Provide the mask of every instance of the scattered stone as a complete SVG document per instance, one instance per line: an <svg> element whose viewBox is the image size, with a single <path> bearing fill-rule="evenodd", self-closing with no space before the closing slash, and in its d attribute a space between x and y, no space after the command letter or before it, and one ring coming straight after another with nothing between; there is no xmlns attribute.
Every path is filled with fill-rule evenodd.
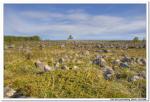
<svg viewBox="0 0 150 102"><path fill-rule="evenodd" d="M147 72L143 71L139 73L138 76L142 77L142 78L146 79L146 73Z"/></svg>
<svg viewBox="0 0 150 102"><path fill-rule="evenodd" d="M123 63L121 61L120 66L120 67L127 68L129 68L129 66L127 62Z"/></svg>
<svg viewBox="0 0 150 102"><path fill-rule="evenodd" d="M122 62L126 62L131 63L131 59L129 57L125 56L123 56L125 57L121 59Z"/></svg>
<svg viewBox="0 0 150 102"><path fill-rule="evenodd" d="M65 65L64 65L60 68L64 70L70 70L68 69L70 68Z"/></svg>
<svg viewBox="0 0 150 102"><path fill-rule="evenodd" d="M44 64L39 60L38 59L35 63L35 65L36 67L41 69L42 71L44 68Z"/></svg>
<svg viewBox="0 0 150 102"><path fill-rule="evenodd" d="M114 74L114 73L113 69L109 67L105 67L103 70L103 74L105 79L107 80L111 79Z"/></svg>
<svg viewBox="0 0 150 102"><path fill-rule="evenodd" d="M57 69L59 68L60 64L58 62L54 64L54 68Z"/></svg>
<svg viewBox="0 0 150 102"><path fill-rule="evenodd" d="M16 46L12 44L11 44L6 47L10 48L14 48Z"/></svg>
<svg viewBox="0 0 150 102"><path fill-rule="evenodd" d="M62 45L59 47L64 48L65 48L65 45Z"/></svg>
<svg viewBox="0 0 150 102"><path fill-rule="evenodd" d="M38 69L39 68L44 72L46 72L52 70L52 68L50 66L46 65L44 65L41 61L37 60L35 63L35 65Z"/></svg>
<svg viewBox="0 0 150 102"><path fill-rule="evenodd" d="M140 79L142 79L138 76L136 75L132 77L131 80L132 81L136 81Z"/></svg>
<svg viewBox="0 0 150 102"><path fill-rule="evenodd" d="M103 52L107 53L112 52L110 50L106 49L104 49Z"/></svg>
<svg viewBox="0 0 150 102"><path fill-rule="evenodd" d="M7 86L7 87L4 88L4 97L9 98L13 96L16 92L15 90Z"/></svg>
<svg viewBox="0 0 150 102"><path fill-rule="evenodd" d="M86 56L90 55L89 51L86 51L85 54Z"/></svg>
<svg viewBox="0 0 150 102"><path fill-rule="evenodd" d="M140 60L144 66L145 64L146 66L146 59L142 58Z"/></svg>
<svg viewBox="0 0 150 102"><path fill-rule="evenodd" d="M106 61L102 58L98 58L94 60L93 63L93 64L100 65L98 66L103 67L107 65Z"/></svg>
<svg viewBox="0 0 150 102"><path fill-rule="evenodd" d="M77 66L73 66L73 70L74 68L75 70L79 68Z"/></svg>
<svg viewBox="0 0 150 102"><path fill-rule="evenodd" d="M59 63L64 63L65 59L64 58L60 58L59 61Z"/></svg>
<svg viewBox="0 0 150 102"><path fill-rule="evenodd" d="M118 65L122 62L118 59L114 61L111 63L114 65Z"/></svg>
<svg viewBox="0 0 150 102"><path fill-rule="evenodd" d="M44 71L46 72L52 70L52 68L50 66L46 65L44 67Z"/></svg>

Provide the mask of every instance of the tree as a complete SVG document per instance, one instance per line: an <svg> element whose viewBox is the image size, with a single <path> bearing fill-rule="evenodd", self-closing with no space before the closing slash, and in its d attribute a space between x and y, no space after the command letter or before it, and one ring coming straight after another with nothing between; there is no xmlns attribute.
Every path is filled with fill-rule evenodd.
<svg viewBox="0 0 150 102"><path fill-rule="evenodd" d="M139 40L139 38L138 37L134 37L133 40L134 42L138 42Z"/></svg>
<svg viewBox="0 0 150 102"><path fill-rule="evenodd" d="M69 35L68 40L72 40L73 38L73 36L71 35Z"/></svg>

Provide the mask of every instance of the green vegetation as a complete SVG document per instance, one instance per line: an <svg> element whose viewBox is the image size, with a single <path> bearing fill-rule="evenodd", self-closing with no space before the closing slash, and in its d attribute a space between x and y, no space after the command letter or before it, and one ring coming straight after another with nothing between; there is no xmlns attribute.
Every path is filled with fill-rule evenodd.
<svg viewBox="0 0 150 102"><path fill-rule="evenodd" d="M16 41L40 41L40 37L38 36L25 37L21 36L4 36L4 41L7 42L11 42L9 43Z"/></svg>
<svg viewBox="0 0 150 102"><path fill-rule="evenodd" d="M112 61L120 57L125 54L132 57L141 57L145 58L146 56L145 48L141 48L137 50L136 48L128 49L124 50L112 48L110 48L111 52L105 53L94 52L99 48L90 48L89 55L85 55L86 49L82 50L79 48L72 48L72 42L68 42L64 48L59 47L63 42L55 41L50 41L44 42L45 46L41 51L39 46L42 41L19 41L11 43L16 47L9 49L5 49L4 53L4 86L9 86L16 90L21 91L25 96L41 98L142 98L146 97L146 80L144 79L138 80L134 82L129 82L128 79L137 73L141 72L146 70L145 66L141 65L130 65L131 68L123 69L117 66L113 68L116 74L112 80L106 80L104 79L102 71L100 67L91 63L92 60L98 55L103 55L108 56L106 60L109 66L112 66ZM68 61L67 59L64 63L60 64L60 68L62 65L66 65L70 68L73 68L73 66L77 66L79 68L77 69L64 70L60 69L40 74L39 73L40 69L36 68L34 64L36 60L40 59L45 63L54 68L54 64L61 58L63 58L66 56L70 57ZM24 44L30 48L30 52L31 56L28 60L28 54L25 49L20 50L19 47L23 45ZM119 79L116 78L117 74L119 74L121 78ZM9 36L5 41L6 46L6 41L10 41Z"/></svg>

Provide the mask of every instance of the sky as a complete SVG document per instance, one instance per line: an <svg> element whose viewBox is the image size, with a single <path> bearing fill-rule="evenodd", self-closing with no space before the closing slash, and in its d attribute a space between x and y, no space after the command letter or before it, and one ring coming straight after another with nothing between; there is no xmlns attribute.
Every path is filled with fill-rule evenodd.
<svg viewBox="0 0 150 102"><path fill-rule="evenodd" d="M41 39L46 40L66 40L70 34L72 35L75 40L130 40L134 38L136 36L140 38L141 39L146 36L146 5L144 4L5 4L4 7L4 35L25 36L32 36L37 35L41 37Z"/></svg>

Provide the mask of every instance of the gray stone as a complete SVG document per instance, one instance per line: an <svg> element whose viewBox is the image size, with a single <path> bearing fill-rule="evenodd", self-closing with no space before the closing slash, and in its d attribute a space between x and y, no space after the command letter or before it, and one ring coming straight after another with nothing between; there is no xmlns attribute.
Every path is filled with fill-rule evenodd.
<svg viewBox="0 0 150 102"><path fill-rule="evenodd" d="M121 61L120 66L120 67L127 68L129 68L129 66L127 62L123 63Z"/></svg>
<svg viewBox="0 0 150 102"><path fill-rule="evenodd" d="M125 56L121 59L122 62L126 62L131 63L131 59L129 57Z"/></svg>
<svg viewBox="0 0 150 102"><path fill-rule="evenodd" d="M98 66L103 67L107 65L106 61L102 58L95 58L97 59L93 60L93 64L100 65Z"/></svg>
<svg viewBox="0 0 150 102"><path fill-rule="evenodd" d="M105 67L103 70L103 74L105 79L107 80L111 79L114 74L114 73L113 69L109 67Z"/></svg>

